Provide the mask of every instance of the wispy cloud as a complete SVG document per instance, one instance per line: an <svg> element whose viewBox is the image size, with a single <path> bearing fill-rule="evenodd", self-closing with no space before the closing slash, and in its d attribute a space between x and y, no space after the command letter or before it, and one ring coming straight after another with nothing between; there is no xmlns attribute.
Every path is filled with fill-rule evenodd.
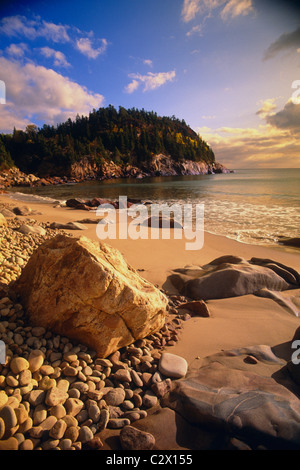
<svg viewBox="0 0 300 470"><path fill-rule="evenodd" d="M193 35L195 34L202 35L203 29L203 24L195 25L192 29L187 32L186 34L188 37Z"/></svg>
<svg viewBox="0 0 300 470"><path fill-rule="evenodd" d="M11 56L13 56L17 58L22 58L28 49L28 46L24 43L14 44L12 43L11 45L6 48L6 52Z"/></svg>
<svg viewBox="0 0 300 470"><path fill-rule="evenodd" d="M252 3L252 0L230 0L230 1L226 3L220 14L221 18L225 21L229 19L235 18L239 16L245 16L254 11Z"/></svg>
<svg viewBox="0 0 300 470"><path fill-rule="evenodd" d="M70 63L67 60L65 55L60 51L55 50L49 47L45 46L45 47L40 48L40 51L43 56L47 58L53 58L54 60L54 65L60 67L70 67Z"/></svg>
<svg viewBox="0 0 300 470"><path fill-rule="evenodd" d="M104 54L106 50L108 45L108 41L104 38L100 40L102 44L98 47L94 47L90 38L86 37L83 38L81 38L76 41L76 46L79 51L86 56L91 59L95 59L100 55Z"/></svg>
<svg viewBox="0 0 300 470"><path fill-rule="evenodd" d="M206 21L213 15L214 10L218 10L218 14L224 22L240 16L245 16L254 11L253 0L184 0L181 12L182 19L186 24L197 18L201 17L201 23L193 26L187 33L187 36L191 36L196 33L198 34L202 34Z"/></svg>
<svg viewBox="0 0 300 470"><path fill-rule="evenodd" d="M199 0L184 0L184 1L181 14L184 22L188 22L194 19L201 9L201 3L203 3Z"/></svg>
<svg viewBox="0 0 300 470"><path fill-rule="evenodd" d="M93 32L86 33L73 26L52 23L43 20L38 16L31 19L21 15L16 15L3 18L0 22L0 33L9 37L21 37L28 40L34 40L42 37L52 43L69 43L77 50L86 56L91 59L95 59L100 55L104 54L108 46L108 40L104 38L100 39L95 38ZM61 66L67 63L66 59L60 54L56 54L55 59L57 65ZM48 49L49 56L50 58L50 53Z"/></svg>
<svg viewBox="0 0 300 470"><path fill-rule="evenodd" d="M137 90L140 84L140 82L139 81L134 79L133 81L128 84L125 88L125 92L130 94L134 92L136 90Z"/></svg>
<svg viewBox="0 0 300 470"><path fill-rule="evenodd" d="M214 129L206 126L197 128L197 132L204 138L214 150L217 160L232 168L267 167L271 168L275 166L280 167L300 167L300 144L299 140L300 124L300 104L293 104L290 99L281 110L275 113L275 99L265 100L257 114L265 121L256 127L244 128L239 128L225 127Z"/></svg>
<svg viewBox="0 0 300 470"><path fill-rule="evenodd" d="M263 119L270 115L276 108L278 106L275 104L276 98L270 98L272 99L267 99L262 102L259 103L263 106L261 106L256 113L258 115Z"/></svg>
<svg viewBox="0 0 300 470"><path fill-rule="evenodd" d="M128 75L133 79L125 88L125 92L129 93L133 92L139 88L140 84L144 85L143 91L145 92L156 89L160 87L166 83L174 80L176 73L174 69L173 71L156 73L148 72L145 76L137 73Z"/></svg>
<svg viewBox="0 0 300 470"><path fill-rule="evenodd" d="M150 67L154 66L153 65L153 64L152 60L148 59L144 59L143 62L144 64Z"/></svg>
<svg viewBox="0 0 300 470"><path fill-rule="evenodd" d="M0 33L4 34L10 37L15 36L21 36L31 40L39 37L43 37L54 42L69 42L70 40L68 33L69 26L51 23L43 20L39 17L33 19L29 19L21 15L12 16L3 18L0 23Z"/></svg>
<svg viewBox="0 0 300 470"><path fill-rule="evenodd" d="M298 53L298 49L300 45L300 27L292 32L283 34L275 41L269 46L264 56L264 61L272 58L280 52L284 50L291 49L295 49Z"/></svg>

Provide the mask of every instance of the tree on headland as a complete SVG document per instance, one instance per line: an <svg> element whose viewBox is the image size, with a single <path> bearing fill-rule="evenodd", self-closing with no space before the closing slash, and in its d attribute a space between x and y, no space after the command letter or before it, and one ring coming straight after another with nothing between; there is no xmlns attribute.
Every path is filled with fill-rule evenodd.
<svg viewBox="0 0 300 470"><path fill-rule="evenodd" d="M13 134L0 134L0 163L5 161L9 165L14 163L23 171L37 173L43 168L66 169L73 163L89 155L97 162L111 160L118 164L131 164L139 167L150 161L154 155L163 154L178 162L186 160L201 161L212 164L215 160L214 153L206 143L182 120L177 119L174 115L170 117L159 117L154 111L139 110L135 108L127 109L120 106L118 110L110 104L107 108L93 109L88 116L76 116L75 120L69 119L55 127L45 124L40 128L32 124L28 125L25 131L14 129Z"/></svg>

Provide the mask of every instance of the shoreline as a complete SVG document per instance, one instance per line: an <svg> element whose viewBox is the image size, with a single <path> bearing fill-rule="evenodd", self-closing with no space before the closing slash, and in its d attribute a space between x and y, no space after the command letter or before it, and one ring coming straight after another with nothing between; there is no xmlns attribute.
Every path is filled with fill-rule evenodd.
<svg viewBox="0 0 300 470"><path fill-rule="evenodd" d="M218 378L218 371L223 367L225 376L221 376L221 383L217 388L221 394L224 387L226 400L226 385L231 389L237 386L237 394L243 401L243 394L248 394L248 375L258 382L257 406L260 406L259 390L264 397L264 386L268 387L268 381L272 381L272 388L276 393L276 386L290 388L286 383L288 378L284 370L293 352L291 345L296 332L299 328L299 317L270 298L261 297L253 294L204 301L209 311L209 316L195 316L188 311L177 308L178 293L175 288L169 281L168 276L176 269L191 265L202 266L221 256L232 255L248 260L254 257L274 260L300 272L300 254L295 250L290 251L285 247L277 247L273 248L247 244L221 236L205 232L203 247L196 252L185 250L185 239L127 239L103 240L109 245L119 250L126 260L143 278L160 288L173 303L175 308L167 313L165 328L171 320L174 336L167 337L161 351L173 354L186 362L188 368L187 383L205 368ZM143 418L132 422L131 426L140 431L152 434L155 438L155 450L222 450L215 442L215 431L210 432L201 426L206 424L206 414L199 427L183 415L169 400L169 392L165 393L157 404L149 408ZM50 203L25 202L13 199L7 194L0 194L0 205L23 208L30 207L31 211L24 215L18 215L16 223L38 224L50 230L50 224L57 223L79 222L85 224L86 230L58 230L76 237L84 236L93 241L99 242L96 232L96 223L83 223L86 218L97 220L96 213L61 206ZM120 430L107 427L94 436L90 443L104 450L120 451ZM230 433L224 437L224 447L239 449L239 440L228 444ZM294 294L298 301L295 305L300 307L300 288L286 292ZM238 374L247 384L243 390L242 382L234 382ZM40 445L54 445L56 441L49 439ZM276 413L268 419L268 424L277 419ZM119 421L115 419L111 408L108 414L113 421ZM255 418L255 413L250 406L248 413ZM29 432L34 434L39 428L35 427ZM17 447L17 440L12 436L11 440ZM274 354L278 358L275 362L271 360ZM163 330L157 336L163 338ZM30 439L26 439L26 443L32 445ZM300 395L296 388L295 397ZM167 385L166 379L161 385ZM180 381L172 380L172 384ZM80 423L83 428L88 427ZM167 428L168 432L161 431ZM116 226L120 225L118 220Z"/></svg>
<svg viewBox="0 0 300 470"><path fill-rule="evenodd" d="M289 314L272 300L257 297L253 295L247 295L242 297L212 300L207 301L211 314L211 318L193 318L185 323L183 334L176 345L171 349L183 356L190 364L197 356L204 357L230 347L239 347L251 344L263 343L272 346L276 344L290 340L299 324L299 319ZM204 232L204 247L197 251L186 251L184 247L186 240L182 239L140 239L136 240L126 239L104 240L104 242L119 250L130 265L139 272L141 276L153 284L174 295L177 291L167 278L175 269L182 268L188 265L198 265L202 266L221 256L228 255L239 256L247 260L253 257L271 259L300 271L300 250L280 246L272 247L246 244L223 236ZM35 212L28 217L44 223L49 222L66 223L75 221L80 222L87 217L93 219L98 220L95 213L64 207L60 207L50 204L33 202L29 205ZM94 241L99 242L96 232L96 224L86 224L86 230L63 230L73 236L84 236ZM0 203L14 204L14 200L10 198L8 194L0 194ZM279 328L270 329L269 325L273 320L274 313ZM19 201L16 205L29 206ZM224 338L224 327L228 330ZM282 321L283 327L279 327ZM253 309L256 313L252 314Z"/></svg>
<svg viewBox="0 0 300 470"><path fill-rule="evenodd" d="M19 201L20 204L30 204L39 206L52 205L50 206L61 204L61 208L65 207L70 210L70 207L63 206L67 200L61 200L46 196L40 196L36 194L27 193L23 193L20 191L11 191L7 190L3 193L0 192L0 196L6 197L12 201ZM273 244L271 242L258 244L260 243L251 243L235 238L235 237L222 234L215 233L211 231L204 229L204 233L213 236L220 237L225 239L232 240L236 242L250 247L252 246L264 248L269 248L275 250L283 251L287 253L296 254L300 254L300 250L299 243L297 238L297 245L286 243L286 244L277 242ZM81 210L80 212L87 215L87 217L82 217L87 219L90 214L95 214L96 210L95 208L88 211ZM72 186L80 183L70 183ZM287 240L292 238L286 237Z"/></svg>

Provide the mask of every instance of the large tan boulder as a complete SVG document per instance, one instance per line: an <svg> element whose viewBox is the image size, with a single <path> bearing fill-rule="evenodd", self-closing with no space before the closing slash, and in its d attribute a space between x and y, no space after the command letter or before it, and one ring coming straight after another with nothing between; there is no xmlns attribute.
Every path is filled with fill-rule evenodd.
<svg viewBox="0 0 300 470"><path fill-rule="evenodd" d="M0 213L0 226L6 226L7 224L6 219L2 213Z"/></svg>
<svg viewBox="0 0 300 470"><path fill-rule="evenodd" d="M102 243L97 244L84 237L77 238L58 234L56 237L45 242L34 252L14 286L14 290L26 309L31 324L42 326L85 344L94 349L100 357L105 357L118 349L150 334L158 330L164 325L167 299L158 289L140 276L125 260L119 251Z"/></svg>

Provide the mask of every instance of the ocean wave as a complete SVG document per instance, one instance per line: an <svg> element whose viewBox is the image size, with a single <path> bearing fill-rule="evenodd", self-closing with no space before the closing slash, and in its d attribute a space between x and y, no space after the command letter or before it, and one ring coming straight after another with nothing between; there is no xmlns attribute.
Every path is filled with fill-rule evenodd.
<svg viewBox="0 0 300 470"><path fill-rule="evenodd" d="M66 200L60 200L45 196L41 196L34 194L18 192L10 192L9 195L10 199L16 200L24 202L32 202L48 204L50 203L55 204L60 204L64 205L66 202Z"/></svg>

